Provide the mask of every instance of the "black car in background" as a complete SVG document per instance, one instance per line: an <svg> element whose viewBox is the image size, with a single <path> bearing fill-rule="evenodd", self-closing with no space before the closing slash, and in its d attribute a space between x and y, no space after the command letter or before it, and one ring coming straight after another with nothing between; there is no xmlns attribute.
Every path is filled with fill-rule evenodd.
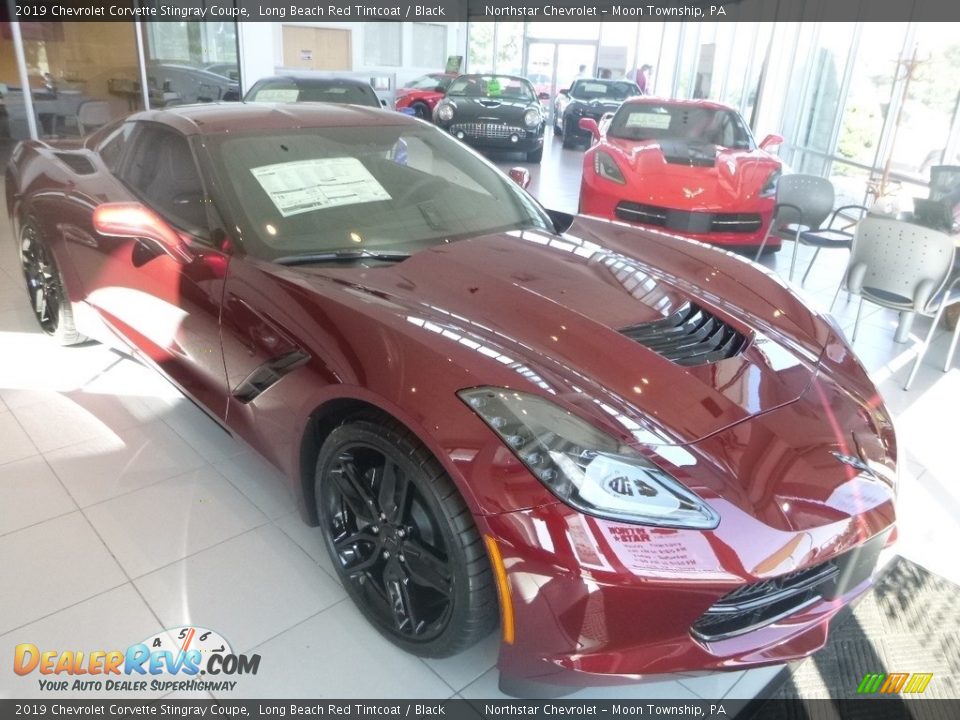
<svg viewBox="0 0 960 720"><path fill-rule="evenodd" d="M258 81L247 93L244 98L244 102L326 102L358 105L379 108L383 105L373 89L367 82L352 79L308 77L289 75L265 78Z"/></svg>
<svg viewBox="0 0 960 720"><path fill-rule="evenodd" d="M533 85L525 78L509 75L474 74L458 76L450 85L443 100L439 102L434 111L434 122L455 137L472 146L489 149L510 150L525 153L528 162L538 163L542 160L545 117Z"/></svg>
<svg viewBox="0 0 960 720"><path fill-rule="evenodd" d="M626 99L643 94L640 88L633 82L625 80L580 79L574 82L569 90L561 91L557 101L554 125L556 133L563 135L563 148L571 148L579 144L587 144L590 138L590 134L578 128L580 119L586 117L595 119L598 123L605 114L615 112Z"/></svg>

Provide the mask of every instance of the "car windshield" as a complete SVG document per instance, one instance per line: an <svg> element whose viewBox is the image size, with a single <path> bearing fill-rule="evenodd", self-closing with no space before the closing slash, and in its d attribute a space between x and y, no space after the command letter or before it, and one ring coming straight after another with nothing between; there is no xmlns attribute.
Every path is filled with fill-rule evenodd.
<svg viewBox="0 0 960 720"><path fill-rule="evenodd" d="M477 75L473 76L460 76L448 87L447 96L458 96L488 98L497 98L529 101L533 101L535 97L534 91L528 80L509 76L489 75Z"/></svg>
<svg viewBox="0 0 960 720"><path fill-rule="evenodd" d="M691 105L638 103L623 105L613 118L607 134L611 137L632 140L671 140L711 144L727 148L752 149L756 146L750 132L738 113L720 108L700 107Z"/></svg>
<svg viewBox="0 0 960 720"><path fill-rule="evenodd" d="M510 180L454 139L434 128L408 124L392 126L291 129L280 132L230 133L208 136L205 144L226 203L240 227L243 244L252 255L272 260L304 254L339 252L391 252L408 254L458 239L517 229L539 229L553 232L553 225L543 210Z"/></svg>
<svg viewBox="0 0 960 720"><path fill-rule="evenodd" d="M579 100L593 100L598 99L614 101L623 101L629 97L641 95L638 85L628 81L606 82L594 80L578 80L572 86L569 93L572 98Z"/></svg>
<svg viewBox="0 0 960 720"><path fill-rule="evenodd" d="M409 89L428 90L437 90L441 91L447 88L452 81L452 77L443 75L426 75L411 81L407 83L404 87Z"/></svg>
<svg viewBox="0 0 960 720"><path fill-rule="evenodd" d="M302 82L288 81L290 82L272 82L253 89L246 99L247 101L262 102L325 102L363 105L373 107L380 107L378 99L372 88L362 84L314 81Z"/></svg>

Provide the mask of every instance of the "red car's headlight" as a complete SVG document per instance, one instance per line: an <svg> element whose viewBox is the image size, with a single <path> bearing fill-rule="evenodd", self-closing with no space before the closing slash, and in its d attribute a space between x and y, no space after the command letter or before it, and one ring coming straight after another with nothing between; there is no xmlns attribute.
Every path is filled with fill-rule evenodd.
<svg viewBox="0 0 960 720"><path fill-rule="evenodd" d="M776 193L777 183L781 175L781 169L776 169L771 173L759 192L759 197L773 197Z"/></svg>
<svg viewBox="0 0 960 720"><path fill-rule="evenodd" d="M597 175L611 181L621 184L625 184L625 179L621 171L612 157L607 153L598 150L594 155L594 170Z"/></svg>
<svg viewBox="0 0 960 720"><path fill-rule="evenodd" d="M719 515L695 494L665 472L610 436L569 412L540 397L506 389L485 387L459 391L459 395L504 442L527 468L554 494L565 503L584 513L618 521L678 528L713 529L719 524Z"/></svg>

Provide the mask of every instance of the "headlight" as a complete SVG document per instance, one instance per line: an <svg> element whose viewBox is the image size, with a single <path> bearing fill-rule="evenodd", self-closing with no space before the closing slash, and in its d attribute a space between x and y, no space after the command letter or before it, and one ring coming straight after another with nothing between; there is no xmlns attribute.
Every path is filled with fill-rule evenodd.
<svg viewBox="0 0 960 720"><path fill-rule="evenodd" d="M539 110L531 108L525 111L523 118L524 124L530 129L537 127L541 121L541 116Z"/></svg>
<svg viewBox="0 0 960 720"><path fill-rule="evenodd" d="M776 168L770 175L761 189L759 195L761 197L773 197L776 193L777 183L781 174L781 170Z"/></svg>
<svg viewBox="0 0 960 720"><path fill-rule="evenodd" d="M625 184L625 180L623 175L613 158L608 154L598 150L594 155L594 170L597 175L614 182L621 184Z"/></svg>
<svg viewBox="0 0 960 720"><path fill-rule="evenodd" d="M454 109L452 105L448 104L441 104L437 109L437 118L442 121L448 122L454 118Z"/></svg>
<svg viewBox="0 0 960 720"><path fill-rule="evenodd" d="M679 528L712 529L719 524L719 515L695 494L630 448L585 421L540 397L498 388L485 387L460 391L458 394L503 441L519 459L552 493L565 503L587 514L620 521Z"/></svg>

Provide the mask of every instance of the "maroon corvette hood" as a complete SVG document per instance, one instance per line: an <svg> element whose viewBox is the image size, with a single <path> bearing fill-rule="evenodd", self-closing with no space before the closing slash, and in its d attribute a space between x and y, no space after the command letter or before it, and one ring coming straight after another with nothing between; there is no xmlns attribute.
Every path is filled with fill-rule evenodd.
<svg viewBox="0 0 960 720"><path fill-rule="evenodd" d="M690 256L682 241L668 239L660 246L655 238L639 252L617 247L617 225L580 219L563 238L538 232L518 232L464 240L418 253L399 265L368 270L303 269L304 278L311 282L333 280L348 287L352 295L369 295L380 312L393 312L410 332L421 332L424 342L440 344L437 334L471 338L483 363L522 363L555 393L602 416L620 412L649 419L648 427L666 443L690 443L748 418L796 400L810 384L822 348L805 309L777 302L776 293L751 290L733 275L738 271L755 284L767 278L740 261L724 270L724 254L708 250L713 266ZM745 349L732 357L707 364L684 366L671 361L620 331L662 319L692 302L721 319L747 339ZM598 230L606 234L607 249L600 246ZM475 370L476 385L490 383ZM801 316L799 325L788 318L786 312ZM635 229L628 234L633 243L640 237Z"/></svg>
<svg viewBox="0 0 960 720"><path fill-rule="evenodd" d="M756 197L773 172L780 168L780 161L761 150L730 149L711 145L692 145L681 142L636 141L611 138L606 141L610 150L620 159L628 178L627 183L638 190L636 199L647 203L681 209L723 209Z"/></svg>

